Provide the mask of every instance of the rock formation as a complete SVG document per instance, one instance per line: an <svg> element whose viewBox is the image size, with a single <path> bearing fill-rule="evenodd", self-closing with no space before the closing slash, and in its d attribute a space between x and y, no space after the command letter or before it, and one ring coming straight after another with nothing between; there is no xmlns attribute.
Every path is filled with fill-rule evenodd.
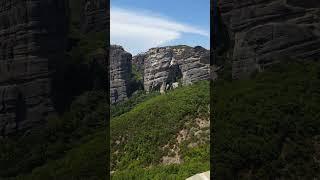
<svg viewBox="0 0 320 180"><path fill-rule="evenodd" d="M159 91L162 93L169 89L177 88L178 86L191 84L198 81L208 79L210 78L210 51L198 46L193 48L188 46L180 45L182 46L173 46L154 48L151 49L145 53L140 54L133 57L120 46L112 45L110 49L110 99L111 103L119 102L127 99L137 89L130 86L134 86L132 79L132 68L133 64L143 76L143 87L146 92L155 91Z"/></svg>
<svg viewBox="0 0 320 180"><path fill-rule="evenodd" d="M218 4L222 17L224 23L227 27L230 36L232 47L231 51L233 78L239 78L250 74L256 71L261 71L273 63L289 57L297 59L314 59L319 58L320 52L320 3L316 0L262 0L258 1L232 0L219 0Z"/></svg>
<svg viewBox="0 0 320 180"><path fill-rule="evenodd" d="M81 0L81 26L82 32L86 33L89 32L96 32L103 31L107 32L108 28L108 20L107 11L108 6L107 1L103 0Z"/></svg>
<svg viewBox="0 0 320 180"><path fill-rule="evenodd" d="M18 130L24 130L45 120L49 113L53 111L52 104L50 98L50 75L57 61L62 59L61 55L64 50L64 46L67 29L66 2L61 0L52 1L46 0L22 0L18 1L10 0L0 1L0 132L0 137L15 132Z"/></svg>
<svg viewBox="0 0 320 180"><path fill-rule="evenodd" d="M132 55L124 50L121 46L113 45L112 46L111 44L109 53L110 61L110 103L114 103L122 101L127 99L129 94L128 89L129 81L131 77L131 65Z"/></svg>
<svg viewBox="0 0 320 180"><path fill-rule="evenodd" d="M176 87L178 82L182 85L188 85L200 80L209 79L210 77L209 71L210 67L210 52L203 48L198 46L194 48L187 46L173 46L169 47L152 48L145 53L144 64L144 89L148 92L153 90L157 90L164 91L171 88Z"/></svg>

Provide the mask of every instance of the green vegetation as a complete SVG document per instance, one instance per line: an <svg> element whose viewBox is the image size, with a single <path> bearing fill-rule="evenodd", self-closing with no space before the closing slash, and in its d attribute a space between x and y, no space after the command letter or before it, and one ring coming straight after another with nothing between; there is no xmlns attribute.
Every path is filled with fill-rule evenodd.
<svg viewBox="0 0 320 180"><path fill-rule="evenodd" d="M56 111L58 112L56 116L52 116L41 124L36 125L27 131L14 136L6 137L0 139L0 179L24 180L63 179L77 180L79 179L98 180L106 178L108 143L106 139L107 134L106 129L106 117L108 117L108 101L109 97L103 87L107 77L106 69L97 63L92 57L93 53L95 55L103 53L106 47L106 33L100 32L86 34L82 34L80 30L80 1L76 0L70 0L70 19L67 58L58 60L55 65L57 70L52 75L52 95L51 99Z"/></svg>
<svg viewBox="0 0 320 180"><path fill-rule="evenodd" d="M251 79L234 81L221 80L215 83L212 89L212 112L214 115L214 135L213 146L214 150L212 160L216 179L311 179L320 175L319 163L314 160L319 158L318 136L320 135L320 108L319 104L320 100L320 63L316 62L306 62L292 61L282 63L271 68L265 72L257 74Z"/></svg>
<svg viewBox="0 0 320 180"><path fill-rule="evenodd" d="M104 130L101 131L91 136L86 137L86 139L90 139L89 141L74 148L67 153L62 159L50 161L48 163L41 167L34 169L31 174L17 177L16 180L33 180L37 179L41 180L43 179L50 180L61 179L80 180L78 179L96 180L105 179L106 173L106 168L105 170L106 163L105 159L106 153L106 146L105 148L106 140L106 135Z"/></svg>
<svg viewBox="0 0 320 180"><path fill-rule="evenodd" d="M0 139L0 177L13 177L20 174L19 179L71 179L82 176L87 177L100 177L100 179L105 177L105 167L106 159L102 158L107 154L105 127L105 120L107 105L105 93L100 91L94 91L85 93L77 98L72 104L69 112L65 113L63 116L49 119L47 123L43 126L35 127L27 134L21 137L20 136ZM105 98L105 102L100 100Z"/></svg>
<svg viewBox="0 0 320 180"><path fill-rule="evenodd" d="M134 79L138 80L139 81L143 81L143 75L141 71L140 73L136 65L134 64L132 64L132 72Z"/></svg>
<svg viewBox="0 0 320 180"><path fill-rule="evenodd" d="M209 81L203 81L191 86L182 87L172 91L164 95L157 96L151 95L149 96L143 95L139 98L131 99L131 101L138 101L125 104L127 105L122 104L119 109L125 109L119 111L113 110L118 116L113 116L110 126L111 128L111 169L115 172L112 177L114 179L130 179L134 178L145 179L163 179L164 177L175 179L183 179L195 174L209 169L209 144L204 145L202 148L189 148L185 146L181 146L182 157L184 162L178 165L163 166L161 163L161 157L165 156L169 153L160 148L169 143L174 143L177 133L184 127L186 122L192 121L195 117L209 117L208 109L209 101ZM140 101L142 99L146 100L143 102ZM112 107L110 109L118 109ZM131 104L137 104L134 106Z"/></svg>
<svg viewBox="0 0 320 180"><path fill-rule="evenodd" d="M126 170L121 171L114 174L112 178L113 180L142 179L140 180L146 179L161 180L166 179L170 180L170 179L174 180L183 179L183 180L191 176L200 172L206 171L210 169L209 156L210 152L209 151L209 145L204 146L206 147L196 148L189 151L190 156L186 157L187 161L182 164L176 165L160 165L155 167L147 168L140 168L138 167L134 169Z"/></svg>
<svg viewBox="0 0 320 180"><path fill-rule="evenodd" d="M120 102L115 105L112 105L110 108L110 113L111 117L115 117L130 111L132 109L139 104L160 94L159 92L152 92L148 94L145 93L147 92L142 91L138 91L126 101Z"/></svg>

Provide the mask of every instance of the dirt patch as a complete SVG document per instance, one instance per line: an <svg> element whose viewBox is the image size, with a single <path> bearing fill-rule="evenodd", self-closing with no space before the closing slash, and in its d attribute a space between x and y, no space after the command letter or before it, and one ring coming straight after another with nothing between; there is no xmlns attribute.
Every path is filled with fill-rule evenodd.
<svg viewBox="0 0 320 180"><path fill-rule="evenodd" d="M183 162L180 152L181 151L180 147L182 143L188 143L187 146L189 148L194 148L202 144L207 143L209 142L210 138L210 122L209 118L199 118L199 117L187 122L182 130L181 130L175 135L175 139L174 143L171 144L169 143L162 147L162 149L165 153L166 155L161 158L161 160L162 164L166 165L175 164L179 164Z"/></svg>

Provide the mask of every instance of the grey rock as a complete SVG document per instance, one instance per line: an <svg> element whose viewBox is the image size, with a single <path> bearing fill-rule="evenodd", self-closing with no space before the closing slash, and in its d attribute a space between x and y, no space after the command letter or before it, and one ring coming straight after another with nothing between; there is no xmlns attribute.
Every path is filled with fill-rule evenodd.
<svg viewBox="0 0 320 180"><path fill-rule="evenodd" d="M108 14L107 7L108 9L107 2L108 1L102 0L81 0L81 28L82 32L86 33L91 32L99 32L103 31L107 32L108 28L109 30L108 23L108 19L109 19L107 15Z"/></svg>
<svg viewBox="0 0 320 180"><path fill-rule="evenodd" d="M50 97L51 81L50 76L54 71L56 62L61 60L65 47L67 28L66 1L34 0L9 1L0 1L0 136L4 136L19 131L25 130L33 126L44 122L49 114L53 113L53 106Z"/></svg>
<svg viewBox="0 0 320 180"><path fill-rule="evenodd" d="M193 48L188 46L170 46L166 47L153 48L145 53L144 64L144 88L147 92L155 90L160 91L158 90L164 91L164 89L168 89L166 85L169 85L169 89L172 88L173 83L180 81L181 85L186 85L191 84L198 81L208 79L210 78L210 52L203 48L198 46Z"/></svg>
<svg viewBox="0 0 320 180"><path fill-rule="evenodd" d="M307 0L303 1L295 0L264 0L254 1L232 0L219 0L218 2L224 24L226 25L230 36L232 46L231 50L232 66L232 72L233 78L239 78L247 76L256 71L262 71L269 66L286 58L302 59L306 60L319 58L320 52L320 3L315 0Z"/></svg>
<svg viewBox="0 0 320 180"><path fill-rule="evenodd" d="M111 45L110 48L110 79L110 102L113 104L127 99L129 95L128 91L129 81L131 77L131 65L132 55L124 50L121 46L113 45Z"/></svg>

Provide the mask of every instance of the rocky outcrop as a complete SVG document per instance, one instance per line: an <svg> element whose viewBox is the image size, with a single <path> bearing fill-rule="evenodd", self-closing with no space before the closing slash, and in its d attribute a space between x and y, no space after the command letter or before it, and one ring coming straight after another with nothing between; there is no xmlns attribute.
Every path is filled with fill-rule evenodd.
<svg viewBox="0 0 320 180"><path fill-rule="evenodd" d="M103 0L81 0L81 28L82 32L86 33L91 32L99 32L103 31L107 32L108 28L108 17L107 15L108 5L107 1Z"/></svg>
<svg viewBox="0 0 320 180"><path fill-rule="evenodd" d="M210 52L207 50L199 46L193 48L188 46L173 46L169 47L152 48L145 53L144 62L144 89L148 92L153 90L157 90L162 92L168 89L176 87L178 83L181 85L188 85L200 80L209 79L210 77Z"/></svg>
<svg viewBox="0 0 320 180"><path fill-rule="evenodd" d="M67 29L66 5L66 1L32 0L23 0L19 1L8 0L0 2L0 133L0 137L20 130L24 130L30 127L45 121L46 118L53 110L51 101L49 97L51 92L50 75L54 68L57 60L62 60L61 54L64 50L64 46Z"/></svg>
<svg viewBox="0 0 320 180"><path fill-rule="evenodd" d="M176 46L153 48L146 52L132 57L132 55L124 50L121 46L112 45L110 49L110 102L113 103L119 102L127 99L134 92L141 87L135 85L133 77L132 67L135 66L136 70L143 76L143 89L148 92L153 91L159 91L162 93L169 89L177 88L178 86L191 84L198 81L208 79L210 78L210 52L207 50L199 46L193 48L188 46Z"/></svg>
<svg viewBox="0 0 320 180"><path fill-rule="evenodd" d="M131 77L131 63L132 55L124 50L121 46L112 45L111 44L109 53L110 55L110 86L110 103L112 103L113 104L127 99L129 94L128 89L129 81Z"/></svg>
<svg viewBox="0 0 320 180"><path fill-rule="evenodd" d="M316 0L262 0L258 1L232 0L219 0L218 4L222 17L224 23L227 27L232 46L231 52L232 64L232 69L233 78L239 78L246 76L256 71L261 71L276 62L289 57L297 59L317 59L320 54L320 3Z"/></svg>

